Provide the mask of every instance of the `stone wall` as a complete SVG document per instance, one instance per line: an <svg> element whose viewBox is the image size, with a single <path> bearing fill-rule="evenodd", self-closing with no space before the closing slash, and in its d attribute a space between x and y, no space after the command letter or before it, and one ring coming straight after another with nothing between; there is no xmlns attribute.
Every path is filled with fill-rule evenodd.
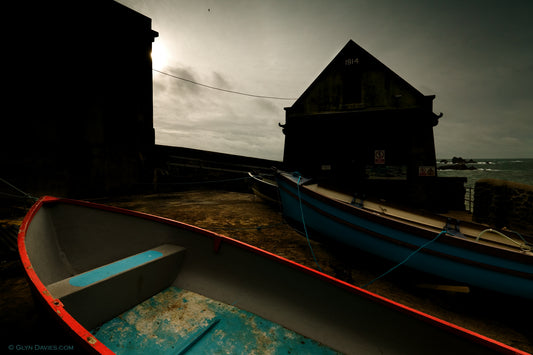
<svg viewBox="0 0 533 355"><path fill-rule="evenodd" d="M474 204L473 218L476 222L485 223L500 228L505 227L509 229L525 232L527 234L532 234L533 228L533 185L529 185L494 179L482 179L477 181L475 185Z"/></svg>
<svg viewBox="0 0 533 355"><path fill-rule="evenodd" d="M12 3L22 6L9 12L24 14L24 23L32 39L18 36L13 47L10 42L5 46L16 55L13 60L21 68L32 68L6 77L14 81L4 84L11 89L3 93L5 106L14 108L0 122L0 147L1 177L26 192L35 196L50 195L78 198L107 195L128 190L142 182L147 156L155 143L153 123L152 63L150 55L153 41L158 34L151 29L151 19L114 1L74 1L61 0L48 2L37 1Z"/></svg>

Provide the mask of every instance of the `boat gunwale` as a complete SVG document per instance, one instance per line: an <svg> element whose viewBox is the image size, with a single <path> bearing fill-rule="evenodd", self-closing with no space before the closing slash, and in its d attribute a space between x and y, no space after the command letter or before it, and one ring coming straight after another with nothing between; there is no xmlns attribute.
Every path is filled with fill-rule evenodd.
<svg viewBox="0 0 533 355"><path fill-rule="evenodd" d="M265 184L273 188L277 188L278 187L277 184L270 182L270 180L266 179L259 178L260 174L254 174L250 172L248 172L249 177L255 181L259 182L260 183Z"/></svg>
<svg viewBox="0 0 533 355"><path fill-rule="evenodd" d="M317 278L354 294L371 300L392 309L408 315L450 333L504 354L520 354L527 355L527 353L496 340L410 307L371 292L280 256L229 237L181 222L150 214L96 203L49 196L43 196L30 209L22 221L17 240L20 258L30 285L51 310L53 315L71 331L75 334L82 346L87 350L102 354L114 354L111 350L101 342L74 318L64 307L60 300L53 297L38 276L33 267L26 249L26 233L34 217L43 206L60 203L75 205L102 210L114 213L124 214L187 229L212 238L215 251L219 250L223 241L230 244L268 258Z"/></svg>

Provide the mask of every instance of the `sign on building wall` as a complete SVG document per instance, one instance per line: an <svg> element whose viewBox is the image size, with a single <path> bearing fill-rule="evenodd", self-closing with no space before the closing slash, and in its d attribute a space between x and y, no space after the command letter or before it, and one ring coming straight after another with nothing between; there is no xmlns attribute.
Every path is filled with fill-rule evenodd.
<svg viewBox="0 0 533 355"><path fill-rule="evenodd" d="M435 167L433 166L419 166L418 168L419 172L418 176L436 176L435 169Z"/></svg>
<svg viewBox="0 0 533 355"><path fill-rule="evenodd" d="M374 153L374 164L385 164L385 150L375 150Z"/></svg>

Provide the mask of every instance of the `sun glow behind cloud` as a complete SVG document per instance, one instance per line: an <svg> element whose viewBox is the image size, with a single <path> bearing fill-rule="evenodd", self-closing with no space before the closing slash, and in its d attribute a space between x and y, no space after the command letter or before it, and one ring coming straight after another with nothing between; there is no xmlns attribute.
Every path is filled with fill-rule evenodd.
<svg viewBox="0 0 533 355"><path fill-rule="evenodd" d="M152 65L154 69L163 69L168 65L169 59L169 55L168 51L165 46L161 41L156 40L152 45L152 50L151 54L152 60Z"/></svg>

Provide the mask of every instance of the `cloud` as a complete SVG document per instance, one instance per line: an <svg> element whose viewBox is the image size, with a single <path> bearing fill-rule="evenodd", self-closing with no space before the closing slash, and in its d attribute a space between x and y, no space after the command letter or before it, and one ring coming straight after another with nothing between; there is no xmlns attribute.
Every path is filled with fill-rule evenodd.
<svg viewBox="0 0 533 355"><path fill-rule="evenodd" d="M216 87L228 90L230 90L233 88L232 87L229 83L223 76L223 75L215 71L213 71L212 76L213 78L212 83L213 81L213 86Z"/></svg>
<svg viewBox="0 0 533 355"><path fill-rule="evenodd" d="M156 131L156 142L160 144L187 147L277 160L281 160L282 156L284 137L277 123L284 121L284 106L287 102L275 102L271 100L241 96L230 93L218 91L160 74L156 73L154 77L154 124ZM174 66L165 70L170 74L212 86L228 89L232 88L230 81L223 75L215 71L203 74L185 66Z"/></svg>
<svg viewBox="0 0 533 355"><path fill-rule="evenodd" d="M525 158L533 156L533 126L529 123L532 121L530 113L533 106L528 109L519 105L513 109L503 110L496 115L490 111L490 107L462 109L459 117L456 112L449 116L440 119L439 125L435 127L435 142L438 157L447 157L456 156L486 158Z"/></svg>

